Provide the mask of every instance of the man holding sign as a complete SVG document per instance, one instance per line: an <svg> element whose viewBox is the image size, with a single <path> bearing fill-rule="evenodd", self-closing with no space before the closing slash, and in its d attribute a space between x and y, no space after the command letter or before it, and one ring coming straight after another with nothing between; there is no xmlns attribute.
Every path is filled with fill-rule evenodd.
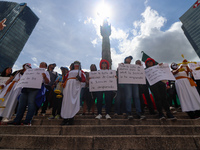
<svg viewBox="0 0 200 150"><path fill-rule="evenodd" d="M135 104L136 112L138 118L141 119L145 119L146 117L142 115L141 114L141 110L139 92L139 88L138 84L143 84L145 83L145 79L144 70L143 68L143 73L141 71L137 71L142 69L140 69L140 66L136 65L132 65L131 62L133 58L132 56L129 56L124 59L124 64L123 64L128 70L124 69L126 68L122 69L118 68L118 72L119 84L122 77L123 78L128 79L129 82L123 81L125 82L121 82L124 86L124 91L125 99L126 111L128 118L129 119L133 119L132 112L132 97ZM130 83L131 79L133 82ZM135 74L139 74L140 75L135 75ZM142 75L142 73L143 74L143 78ZM121 75L124 74L123 76ZM136 83L137 81L138 83ZM120 67L120 64L119 65Z"/></svg>
<svg viewBox="0 0 200 150"><path fill-rule="evenodd" d="M148 71L152 71L151 70L155 64L155 60L151 58L147 58L147 61L146 59L145 64L147 69L145 70L147 77L148 83L148 84L150 87L151 92L152 92L155 98L155 102L156 104L157 110L159 113L159 118L160 120L164 120L166 119L164 114L162 110L164 108L166 112L168 119L172 120L176 120L176 118L174 117L170 111L168 102L167 101L167 97L166 84L164 82L160 81L156 81L156 79L153 80L157 83L154 83L152 86L149 82L149 78L148 77L152 75L147 76L148 72ZM160 75L153 75L154 78L156 76L158 78L162 76ZM159 64L159 66L161 66L164 64Z"/></svg>
<svg viewBox="0 0 200 150"><path fill-rule="evenodd" d="M36 106L35 99L41 87L42 83L47 84L49 83L50 79L49 73L45 70L47 68L47 64L45 62L41 62L39 67L44 69L35 69L36 74L39 74L42 78L41 83L40 81L40 86L39 90L37 87L33 87L29 88L27 85L26 87L22 89L22 92L19 99L19 103L17 111L17 115L13 122L9 123L15 125L20 125L20 123L23 117L24 113L26 109L27 104L28 106L28 111L25 119L23 125L27 125L30 126L31 124L32 119L36 109ZM24 74L24 77L26 74L26 80L24 80L24 87L26 82L27 84L28 82L29 81L34 80L34 82L38 82L36 81L41 79L38 78L37 79L35 73L33 76L33 72L29 71L31 72L28 74L25 73L29 70L27 70ZM21 84L23 84L22 82Z"/></svg>

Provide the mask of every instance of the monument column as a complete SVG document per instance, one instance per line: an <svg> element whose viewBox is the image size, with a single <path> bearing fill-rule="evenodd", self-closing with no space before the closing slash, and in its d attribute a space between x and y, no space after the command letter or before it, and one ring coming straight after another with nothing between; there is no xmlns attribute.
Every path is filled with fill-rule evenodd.
<svg viewBox="0 0 200 150"><path fill-rule="evenodd" d="M110 48L110 41L109 37L111 34L111 27L112 26L108 25L108 22L106 18L103 22L103 25L101 26L100 27L101 34L103 38L102 41L102 59L103 59L107 60L110 64L110 70L112 66L112 62Z"/></svg>

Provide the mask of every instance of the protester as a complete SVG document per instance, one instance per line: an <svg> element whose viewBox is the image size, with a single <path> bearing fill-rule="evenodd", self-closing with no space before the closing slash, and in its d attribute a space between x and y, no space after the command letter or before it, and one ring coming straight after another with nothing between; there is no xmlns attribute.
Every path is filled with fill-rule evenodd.
<svg viewBox="0 0 200 150"><path fill-rule="evenodd" d="M199 93L198 93L196 88L196 84L189 76L189 74L192 74L192 70L187 66L187 60L182 61L185 62L179 68L178 66L175 62L171 64L172 72L176 78L176 80L175 84L178 96L180 101L181 107L183 112L187 112L188 116L192 119L200 119L200 98Z"/></svg>
<svg viewBox="0 0 200 150"><path fill-rule="evenodd" d="M152 101L150 97L149 88L148 90L148 85L146 84L140 84L139 87L139 93L141 105L141 110L142 114L144 114L144 110L145 106L144 104L143 93L146 99L147 105L147 106L149 110L149 112L151 115L155 115L157 113L154 111L154 107ZM136 60L135 64L142 66L142 64L140 60Z"/></svg>
<svg viewBox="0 0 200 150"><path fill-rule="evenodd" d="M0 108L0 116L3 117L4 117L2 121L4 122L8 122L9 121L11 117L14 112L18 102L17 99L21 92L21 88L15 89L16 86L18 82L22 76L23 74L26 70L27 69L31 68L31 64L27 63L22 66L23 68L23 69L15 71L6 82L4 85L1 85L1 88L3 88L3 90L0 95L0 98L3 98L4 100L3 104L2 105L6 108Z"/></svg>
<svg viewBox="0 0 200 150"><path fill-rule="evenodd" d="M162 110L164 108L166 112L167 118L171 120L176 120L177 118L173 116L171 112L170 113L169 105L167 101L167 99L166 84L164 82L160 81L156 83L155 84L150 86L148 82L147 82L149 87L155 98L155 101L158 113L159 113L159 118L160 120L164 120L166 119L164 114ZM147 68L151 67L155 65L155 60L151 58L147 58L145 62L146 68ZM163 64L158 64L161 65Z"/></svg>
<svg viewBox="0 0 200 150"><path fill-rule="evenodd" d="M86 76L86 82L85 82L86 84L84 88L84 92L83 99L84 102L83 107L83 113L80 115L85 115L87 110L88 110L88 112L89 114L91 109L92 111L92 115L96 114L95 113L94 110L95 112L95 99L97 98L96 93L97 92L90 92L89 89L89 73L85 72ZM90 69L90 71L97 71L96 65L95 64L91 64Z"/></svg>
<svg viewBox="0 0 200 150"><path fill-rule="evenodd" d="M70 70L64 79L63 90L63 100L61 110L61 117L64 119L61 125L73 125L74 123L74 117L76 114L80 109L80 96L81 86L81 82L85 82L85 74L81 69L81 65L79 61L75 61L74 64L74 70Z"/></svg>
<svg viewBox="0 0 200 150"><path fill-rule="evenodd" d="M35 100L37 95L39 91L39 89L29 88L23 88L19 99L19 104L18 106L16 118L11 122L8 124L15 125L20 125L25 112L27 105L28 107L28 109L25 120L24 119L23 125L31 126L31 122L34 114L36 110L36 104ZM43 79L42 83L47 84L48 84L50 80L50 76L48 72L46 71L43 73L42 74ZM39 68L46 68L46 64L45 62L41 62Z"/></svg>
<svg viewBox="0 0 200 150"><path fill-rule="evenodd" d="M55 94L53 90L55 87L54 83L58 75L58 73L54 71L54 69L56 66L56 64L54 63L49 65L47 70L49 73L50 77L50 81L48 85L45 85L46 90L47 88L46 96L46 100L43 105L42 107L42 111L41 112L42 116L45 116L48 105L50 109L52 106L53 108L53 99L55 96Z"/></svg>
<svg viewBox="0 0 200 150"><path fill-rule="evenodd" d="M175 81L170 80L166 83L167 85L167 96L168 102L170 106L170 110L176 110L174 109L179 108L179 105L177 101L177 94L175 85Z"/></svg>
<svg viewBox="0 0 200 150"><path fill-rule="evenodd" d="M102 117L102 113L103 99L103 93L105 97L105 105L106 113L105 118L107 119L111 119L110 114L112 104L113 98L113 91L98 91L97 93L96 91L97 97L97 105L98 115L94 118L99 119L103 118ZM103 59L100 62L100 69L103 70L108 70L109 68L109 62L107 60Z"/></svg>
<svg viewBox="0 0 200 150"><path fill-rule="evenodd" d="M8 68L5 68L2 72L0 76L3 77L10 77L12 73L12 68L10 67L6 67Z"/></svg>
<svg viewBox="0 0 200 150"><path fill-rule="evenodd" d="M132 97L135 104L137 118L141 119L145 119L146 118L145 116L141 114L141 108L140 101L139 92L139 88L138 84L124 84L124 91L126 107L126 113L128 117L128 119L133 119L132 110ZM131 62L133 58L132 56L129 56L124 59L124 64L131 64Z"/></svg>
<svg viewBox="0 0 200 150"><path fill-rule="evenodd" d="M69 71L70 70L66 67L61 67L62 75L59 75L56 80L54 84L55 84L55 88L54 90L55 94L53 104L52 114L49 118L48 116L48 119L60 119L60 115L62 103L63 95L63 88L62 86L64 77L66 76Z"/></svg>

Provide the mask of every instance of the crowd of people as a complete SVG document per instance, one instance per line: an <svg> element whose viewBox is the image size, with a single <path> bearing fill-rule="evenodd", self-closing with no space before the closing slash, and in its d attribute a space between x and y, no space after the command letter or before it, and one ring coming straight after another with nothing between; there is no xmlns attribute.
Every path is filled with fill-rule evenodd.
<svg viewBox="0 0 200 150"><path fill-rule="evenodd" d="M40 63L39 68L44 68L47 70L42 75L43 81L40 89L28 88L19 88L15 89L15 87L26 70L31 69L31 64L27 63L21 67L23 68L12 73L12 68L8 67L1 73L1 77L10 77L3 85L0 85L1 89L0 96L0 120L5 123L12 125L31 125L34 115L39 115L46 116L46 110L50 108L52 109L52 114L46 119L63 119L62 125L74 125L74 116L80 111L80 107L83 103L82 115L93 114L95 119L102 119L103 114L107 120L111 119L112 113L115 115L124 115L130 120L134 118L133 115L142 120L146 118L144 108L148 108L149 114L158 116L158 119L163 120L167 119L172 120L178 120L171 112L171 108L175 107L176 108L181 107L182 111L187 113L191 119L200 119L200 98L198 90L198 81L195 82L192 78L192 71L188 66L187 60L184 60L180 66L175 63L171 63L172 74L176 77L176 81L160 81L152 85L150 85L146 79L146 84L123 84L117 83L117 91L102 91L90 92L89 87L89 72L84 72L81 68L81 64L78 60L72 63L69 68L65 67L61 67L62 74L59 74L53 70L56 66L55 63L47 65L44 61ZM102 59L99 64L100 70L110 70L109 61ZM146 69L156 65L155 60L151 58L147 58L145 62ZM129 56L124 59L124 64L131 64L133 57ZM95 64L91 64L90 71L97 71L97 67ZM142 62L140 60L136 60L134 64L142 66ZM25 119L22 123L22 119L26 110L27 110ZM15 118L11 121L12 114L16 114ZM105 114L101 113L105 105ZM150 95L150 91L154 98L153 100ZM178 97L180 104L176 101ZM117 75L115 80L118 80Z"/></svg>

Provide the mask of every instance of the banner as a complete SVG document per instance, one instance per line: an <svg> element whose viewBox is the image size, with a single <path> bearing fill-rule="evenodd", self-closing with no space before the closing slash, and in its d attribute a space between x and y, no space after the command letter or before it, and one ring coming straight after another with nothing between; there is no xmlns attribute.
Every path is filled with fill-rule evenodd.
<svg viewBox="0 0 200 150"><path fill-rule="evenodd" d="M160 66L160 65L153 66L149 68L148 67L145 71L146 77L150 85L152 85L162 80L176 80L174 76L171 72L168 64L164 64Z"/></svg>
<svg viewBox="0 0 200 150"><path fill-rule="evenodd" d="M118 80L120 84L146 84L146 80L145 75L144 67L142 66L131 64L118 64Z"/></svg>
<svg viewBox="0 0 200 150"><path fill-rule="evenodd" d="M40 89L41 87L42 82L43 80L42 73L45 73L45 69L43 68L36 68L32 69L28 69L26 70L21 78L17 84L15 88L15 89L20 87L25 88L31 88Z"/></svg>
<svg viewBox="0 0 200 150"><path fill-rule="evenodd" d="M200 80L200 62L197 62L197 64L193 63L189 63L189 68L192 69L192 73L195 80Z"/></svg>
<svg viewBox="0 0 200 150"><path fill-rule="evenodd" d="M89 84L89 88L90 92L99 91L115 91L117 90L117 86L116 71L112 70L102 70L98 71L93 71L89 73L89 79L90 77Z"/></svg>

